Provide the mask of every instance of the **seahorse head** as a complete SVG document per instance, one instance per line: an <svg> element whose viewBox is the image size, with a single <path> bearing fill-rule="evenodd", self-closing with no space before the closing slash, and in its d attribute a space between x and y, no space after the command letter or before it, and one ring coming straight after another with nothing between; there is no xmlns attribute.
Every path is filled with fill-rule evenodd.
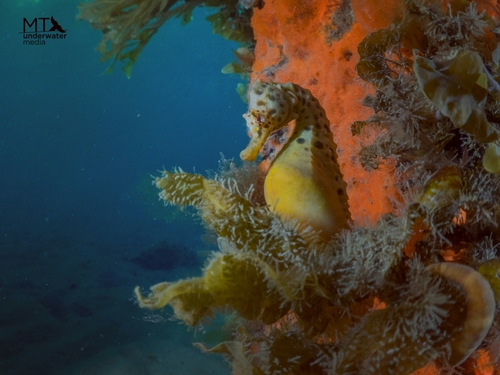
<svg viewBox="0 0 500 375"><path fill-rule="evenodd" d="M279 84L263 82L256 80L249 91L249 107L248 112L243 115L247 123L247 127L251 137L249 145L240 154L241 159L251 161L257 158L258 153L271 133L284 126L297 117L297 114L293 111L297 98L293 92L293 88L291 84Z"/></svg>

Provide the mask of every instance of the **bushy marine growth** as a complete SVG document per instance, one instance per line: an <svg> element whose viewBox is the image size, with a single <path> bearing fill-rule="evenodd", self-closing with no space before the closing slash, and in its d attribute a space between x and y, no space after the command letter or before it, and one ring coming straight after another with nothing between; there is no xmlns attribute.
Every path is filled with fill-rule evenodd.
<svg viewBox="0 0 500 375"><path fill-rule="evenodd" d="M500 197L499 165L500 159L498 133L500 129L499 104L500 9L491 1L403 1L403 15L388 28L372 32L358 46L360 60L356 70L362 79L374 85L375 93L364 98L364 103L376 112L367 120L354 123L351 131L366 142L360 153L360 160L366 170L377 169L380 163L395 161L396 175L402 196L416 194L418 203L409 204L409 212L417 219L413 222L420 232L407 247L407 254L417 253L426 261L435 257L468 265L475 268L489 281L498 303L498 254L500 211L498 204ZM476 353L489 368L484 373L500 371L500 355L498 329L498 307L495 321L480 350ZM483 373L473 355L457 371ZM376 129L378 139L374 142L367 137Z"/></svg>
<svg viewBox="0 0 500 375"><path fill-rule="evenodd" d="M183 25L189 23L195 8L203 6L213 9L213 13L205 18L211 23L213 31L226 39L236 41L247 47L253 44L253 32L250 26L250 18L252 14L252 7L246 7L237 0L91 0L79 4L79 13L77 18L88 22L93 28L101 31L103 36L97 48L102 55L101 61L113 60L105 73L111 73L117 60L124 63L123 69L128 78L130 78L132 69L140 54L151 38L165 22L174 17L180 18Z"/></svg>
<svg viewBox="0 0 500 375"><path fill-rule="evenodd" d="M161 308L170 303L177 317L192 326L211 316L216 309L231 308L250 322L239 329L236 341L223 343L211 351L228 353L233 357L235 373L288 374L349 374L410 373L436 359L444 366L454 366L464 362L483 340L494 320L495 302L491 286L481 274L468 266L445 263L423 267L441 260L441 248L416 247L412 261L404 253L418 226L432 213L444 224L453 222L454 211L449 206L454 200L446 197L463 194L472 187L462 185L462 176L455 168L434 176L401 217L386 214L374 228L356 228L326 240L314 226L308 225L307 215L299 210L285 216L266 207L253 206L248 193L242 194L233 180L217 181L179 171L164 174L156 183L164 200L170 204L195 206L207 225L213 228L219 237L220 252L214 253L201 277L172 283L161 283L151 287L151 294L145 298L137 287L136 295L141 307ZM257 83L250 96L250 108L246 116L251 133L256 135L241 156L246 156L263 144L260 138L266 128L277 129L271 114L281 115L279 94L286 96L286 89L304 90L295 86ZM275 155L270 168L278 168L280 159L297 141L296 133L304 132L298 117L295 130L281 151ZM312 97L294 102L296 111L306 113L318 102ZM488 275L497 294L495 266L491 264ZM302 150L291 159L308 159L313 152ZM383 301L387 306L373 311L374 299ZM318 168L324 160L320 157L311 161ZM262 85L273 88L263 97ZM471 194L480 193L472 188ZM429 237L436 235L430 230Z"/></svg>
<svg viewBox="0 0 500 375"><path fill-rule="evenodd" d="M500 50L498 46L499 39L495 33L500 14L491 15L474 2L464 1L452 1L447 6L438 1L421 2L406 0L404 16L388 28L378 30L368 35L358 46L360 60L356 68L360 77L376 86L376 94L365 97L364 104L374 109L375 113L367 120L354 123L352 129L354 135L361 135L363 128L367 125L385 130L375 143L365 146L360 153L361 161L368 170L377 168L382 159L396 158L399 170L406 170L409 164L425 165L427 172L420 170L415 174L427 177L441 167L448 163L462 163L466 167L474 166L478 159L484 155L485 149L489 150L485 166L490 172L495 172L498 161L497 143L500 122L498 100L500 93L500 86L498 82ZM408 180L408 175L404 174L403 181Z"/></svg>
<svg viewBox="0 0 500 375"><path fill-rule="evenodd" d="M377 89L363 101L376 112L369 120L353 123L353 134L364 138L364 130L374 126L381 135L377 141L362 148L359 159L367 170L378 168L385 159L395 158L402 197L406 196L398 216L386 215L372 228L354 228L331 239L321 226L313 225L314 212L296 215L259 206L233 180L215 181L177 171L157 180L167 203L196 206L207 225L213 228L219 237L220 252L214 254L200 278L157 284L146 298L136 289L140 305L157 309L169 303L179 317L192 326L209 317L215 309L231 308L250 321L238 329L234 340L208 350L232 355L235 374L260 374L409 373L435 359L439 368L457 365L467 373L475 369L474 352L479 346L496 372L500 370L498 309L492 307L500 294L498 250L500 209L492 203L500 200L499 164L498 121L498 9L481 0L480 5L465 0L447 2L406 0L397 5L403 16L387 29L372 32L359 46L358 75ZM99 46L104 60L123 61L128 76L143 47L162 24L172 16L181 16L186 24L197 5L221 7L210 18L215 30L233 39L250 41L250 7L263 5L252 1L242 8L233 0L230 5L207 1L94 1L80 5L80 16L105 34ZM282 150L300 150L295 142L288 143L298 133L280 129L264 145L268 166L278 168ZM327 44L349 31L353 21L348 1L341 1L342 15L335 13L336 30L327 30ZM252 63L251 52L236 56L248 66ZM233 64L226 69L247 75L248 69ZM358 18L361 1L356 1L353 14ZM311 171L321 164L321 156L313 162ZM243 301L241 295L250 293L254 299ZM332 235L345 227L341 223L332 230ZM385 308L372 310L378 300ZM313 192L321 183L321 178L313 183ZM336 204L346 207L336 194ZM276 200L266 203L277 209Z"/></svg>

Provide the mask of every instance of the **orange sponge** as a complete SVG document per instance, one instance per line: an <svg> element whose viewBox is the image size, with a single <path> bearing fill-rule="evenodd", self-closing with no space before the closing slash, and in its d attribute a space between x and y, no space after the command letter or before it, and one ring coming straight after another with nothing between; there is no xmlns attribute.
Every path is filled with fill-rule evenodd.
<svg viewBox="0 0 500 375"><path fill-rule="evenodd" d="M348 186L348 196L364 197L365 204L351 205L351 213L354 221L365 225L367 219L373 223L382 214L392 211L390 197L395 195L391 175L392 165L388 164L381 166L378 170L369 173L365 171L357 160L360 147L359 139L353 138L350 126L355 121L365 119L371 114L371 109L362 106L362 100L373 89L360 84L355 68L358 61L357 47L360 42L369 32L365 24L354 22L351 9L340 6L324 0L315 0L306 2L299 0L268 0L262 9L256 9L252 21L256 40L255 59L253 67L252 80L260 79L264 81L292 82L310 90L320 102L331 122L331 127L338 150L340 167ZM400 11L396 10L374 23L369 27L387 27ZM353 1L354 13L357 17L359 7L372 2L375 7L376 1Z"/></svg>

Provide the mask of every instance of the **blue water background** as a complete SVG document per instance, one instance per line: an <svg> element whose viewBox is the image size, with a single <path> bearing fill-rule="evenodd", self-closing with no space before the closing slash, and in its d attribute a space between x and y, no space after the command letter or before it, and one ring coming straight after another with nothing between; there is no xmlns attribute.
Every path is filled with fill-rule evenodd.
<svg viewBox="0 0 500 375"><path fill-rule="evenodd" d="M109 62L99 63L100 54L94 51L102 35L84 22L75 20L78 1L6 1L0 3L0 201L0 304L0 373L5 374L73 374L68 368L89 360L114 345L122 349L154 331L159 341L167 336L175 343L172 330L185 331L185 327L169 322L157 329L141 318L143 313L131 300L133 286L147 287L156 282L200 274L198 268L173 267L168 272L148 271L129 261L144 251L161 243L181 245L193 252L202 261L210 245L201 240L204 230L198 221L182 213L164 208L149 184L162 168L181 167L185 170L203 173L208 169L216 169L220 154L236 158L248 141L242 116L246 107L234 90L240 77L224 75L219 70L234 58L231 51L236 45L212 34L204 8L195 12L193 22L183 27L177 19L164 25L142 53L133 70L131 79L127 79L118 66L112 75L102 75ZM21 33L23 18L54 17L67 32L66 40L48 40L45 46L25 46ZM71 333L84 327L87 331ZM148 350L141 347L142 356Z"/></svg>

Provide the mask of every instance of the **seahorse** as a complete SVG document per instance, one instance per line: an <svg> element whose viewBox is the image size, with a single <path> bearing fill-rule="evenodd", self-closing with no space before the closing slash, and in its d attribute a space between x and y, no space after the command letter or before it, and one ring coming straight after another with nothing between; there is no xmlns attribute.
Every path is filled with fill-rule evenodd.
<svg viewBox="0 0 500 375"><path fill-rule="evenodd" d="M288 141L277 154L271 164L264 183L264 190L266 203L272 211L286 218L294 219L319 231L322 238L328 240L342 229L347 228L350 221L350 216L346 191L346 185L337 160L337 148L324 109L310 91L292 83L281 84L256 80L249 91L249 110L244 116L251 138L250 143L240 154L241 159L251 161L256 159L260 150L271 133L288 125L294 119L296 124Z"/></svg>

